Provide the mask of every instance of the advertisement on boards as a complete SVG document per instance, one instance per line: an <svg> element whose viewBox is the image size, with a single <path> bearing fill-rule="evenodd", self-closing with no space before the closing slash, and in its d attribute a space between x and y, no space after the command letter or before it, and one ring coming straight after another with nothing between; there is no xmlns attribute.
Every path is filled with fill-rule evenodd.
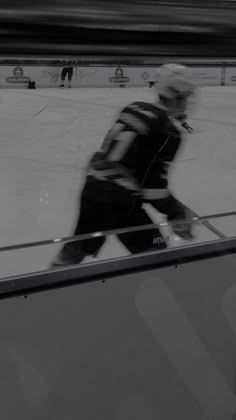
<svg viewBox="0 0 236 420"><path fill-rule="evenodd" d="M193 80L198 86L217 86L221 85L221 80L222 68L220 67L215 68L213 67L206 67L202 68L191 68L191 72Z"/></svg>
<svg viewBox="0 0 236 420"><path fill-rule="evenodd" d="M225 69L225 85L236 85L236 67L230 67Z"/></svg>
<svg viewBox="0 0 236 420"><path fill-rule="evenodd" d="M114 71L114 75L110 77L109 78L109 82L113 84L126 84L130 82L130 78L125 74L125 70L122 67L118 66Z"/></svg>
<svg viewBox="0 0 236 420"><path fill-rule="evenodd" d="M26 73L25 73L23 68L19 66L17 66L13 68L12 73L11 75L6 77L6 83L13 84L27 84L31 79L32 78L25 74L28 74Z"/></svg>
<svg viewBox="0 0 236 420"><path fill-rule="evenodd" d="M59 87L62 83L71 84L71 87L115 87L148 86L148 82L153 79L159 67L128 67L119 65L115 66L84 66L74 65L70 66L64 64L57 66L23 66L19 65L15 66L0 66L0 83L2 87L26 87L30 81L35 81L37 87ZM199 86L218 86L222 85L222 72L225 71L225 84L232 85L236 84L236 67L223 69L220 67L206 67L196 68L191 68L191 70L194 82Z"/></svg>

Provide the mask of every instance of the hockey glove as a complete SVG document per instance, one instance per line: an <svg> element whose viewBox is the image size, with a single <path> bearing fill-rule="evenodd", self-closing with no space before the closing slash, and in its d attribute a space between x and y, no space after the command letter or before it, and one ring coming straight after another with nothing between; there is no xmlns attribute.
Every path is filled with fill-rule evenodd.
<svg viewBox="0 0 236 420"><path fill-rule="evenodd" d="M149 203L160 212L167 215L167 219L174 233L183 239L188 240L192 240L194 237L192 232L193 230L193 220L192 222L193 215L182 203L175 198L173 194L169 193L168 197L164 199L154 200Z"/></svg>
<svg viewBox="0 0 236 420"><path fill-rule="evenodd" d="M193 240L194 237L193 232L193 228L194 224L192 220L193 214L192 216L191 212L182 205L179 203L180 208L179 215L177 215L173 218L168 218L169 221L171 225L173 232L178 236L185 240Z"/></svg>
<svg viewBox="0 0 236 420"><path fill-rule="evenodd" d="M167 215L168 223L170 223L172 229L175 234L185 240L193 240L194 237L193 232L193 228L194 224L192 218L193 218L193 214L179 201L172 195L169 196L172 198L172 210L171 212L168 208L169 211Z"/></svg>
<svg viewBox="0 0 236 420"><path fill-rule="evenodd" d="M176 224L172 222L171 225L173 232L178 236L185 240L186 240L190 241L194 239L194 236L192 231L193 227L193 224L190 222L185 221L187 222L182 221L184 222L177 222Z"/></svg>

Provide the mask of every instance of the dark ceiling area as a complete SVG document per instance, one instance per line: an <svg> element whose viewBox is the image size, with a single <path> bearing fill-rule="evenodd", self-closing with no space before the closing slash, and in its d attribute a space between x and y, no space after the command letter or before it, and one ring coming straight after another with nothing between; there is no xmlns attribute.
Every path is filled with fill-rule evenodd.
<svg viewBox="0 0 236 420"><path fill-rule="evenodd" d="M89 55L114 56L118 55L129 56L168 56L172 55L214 57L236 57L236 0L217 1L207 0L160 1L148 0L120 0L116 2L109 0L96 1L92 0L42 0L37 2L26 0L19 1L3 0L0 4L0 55L16 56L21 55L65 55L70 56Z"/></svg>

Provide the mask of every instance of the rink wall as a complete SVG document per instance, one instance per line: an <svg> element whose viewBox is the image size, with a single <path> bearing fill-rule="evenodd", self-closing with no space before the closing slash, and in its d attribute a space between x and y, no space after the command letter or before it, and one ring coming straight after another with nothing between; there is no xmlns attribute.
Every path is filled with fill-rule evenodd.
<svg viewBox="0 0 236 420"><path fill-rule="evenodd" d="M147 82L152 79L158 66L137 66L109 65L105 66L101 65L84 66L76 65L73 68L72 87L118 87L147 86ZM57 87L60 83L63 66L57 66L53 65L49 66L41 65L18 65L0 65L0 86L6 88L19 88L28 86L29 81L36 81L36 87ZM197 85L203 86L236 85L236 66L229 66L221 65L215 66L211 64L210 66L199 65L191 66L193 77Z"/></svg>
<svg viewBox="0 0 236 420"><path fill-rule="evenodd" d="M235 260L236 238L200 244L106 261L14 277L0 280L0 325L1 335L0 358L1 379L0 389L1 419L48 420L82 419L87 420L146 420L163 419L234 420L236 415L236 397L235 393L236 377L235 363L236 345L236 309Z"/></svg>

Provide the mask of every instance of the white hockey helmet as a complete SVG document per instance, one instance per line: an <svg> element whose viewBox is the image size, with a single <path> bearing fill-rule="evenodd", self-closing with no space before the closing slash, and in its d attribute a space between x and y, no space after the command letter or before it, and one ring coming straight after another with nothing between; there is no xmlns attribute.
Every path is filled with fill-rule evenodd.
<svg viewBox="0 0 236 420"><path fill-rule="evenodd" d="M194 93L194 85L191 79L190 73L189 69L182 65L174 64L165 64L160 67L157 74L157 83L156 88L158 92L159 96L161 96L167 99L177 99L186 98L190 96Z"/></svg>

